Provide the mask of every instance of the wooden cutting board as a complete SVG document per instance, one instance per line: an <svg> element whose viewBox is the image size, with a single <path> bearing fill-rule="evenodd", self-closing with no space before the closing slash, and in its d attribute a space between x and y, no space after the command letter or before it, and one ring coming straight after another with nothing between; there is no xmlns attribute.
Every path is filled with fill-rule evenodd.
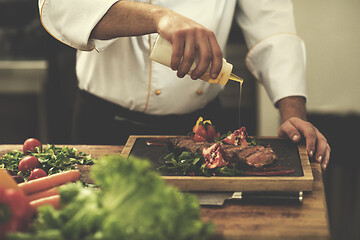
<svg viewBox="0 0 360 240"><path fill-rule="evenodd" d="M294 173L284 176L247 176L227 177L213 176L215 177L193 176L162 176L166 182L175 186L184 191L248 191L293 191L297 192L304 191L311 191L313 187L313 177L309 160L305 146L301 144L297 145L288 140L275 137L257 137L261 145L270 145L279 158L277 164L295 169ZM167 146L161 146L147 145L146 142L155 138L174 137L176 136L147 136L131 135L123 149L123 153L126 157L131 155L148 159L152 162L155 169L162 164L164 157L170 153Z"/></svg>

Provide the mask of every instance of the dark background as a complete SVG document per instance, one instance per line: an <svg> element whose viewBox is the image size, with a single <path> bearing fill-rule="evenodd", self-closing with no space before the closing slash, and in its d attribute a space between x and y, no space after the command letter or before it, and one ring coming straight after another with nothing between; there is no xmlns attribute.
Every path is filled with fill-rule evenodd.
<svg viewBox="0 0 360 240"><path fill-rule="evenodd" d="M42 27L38 15L37 0L0 0L0 62L8 62L8 65L0 63L0 144L20 144L30 137L34 137L45 143L64 144L70 143L72 113L74 96L76 91L75 60L75 50L56 41ZM360 239L359 227L360 223L360 159L357 149L359 142L357 138L360 134L360 116L356 114L341 115L309 113L308 118L328 139L332 150L330 163L324 177L330 225L333 239ZM245 79L241 109L241 119L242 125L246 126L250 135L257 135L257 83L243 65L247 49L243 42L239 42L241 32L235 23L229 37L227 52L227 60L235 65L234 73ZM238 83L229 83L221 96L221 101L226 111L225 117L233 120L229 128L234 129L239 126L238 114L238 103L239 87ZM46 68L13 68L20 61L25 61L29 64L42 61L46 64Z"/></svg>

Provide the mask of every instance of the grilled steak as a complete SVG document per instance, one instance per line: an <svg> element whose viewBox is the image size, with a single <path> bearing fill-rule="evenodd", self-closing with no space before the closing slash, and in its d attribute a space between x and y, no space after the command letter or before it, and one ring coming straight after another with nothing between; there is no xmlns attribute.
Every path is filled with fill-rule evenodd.
<svg viewBox="0 0 360 240"><path fill-rule="evenodd" d="M173 138L170 138L167 140L167 144L170 151L174 152L176 154L180 154L184 151L188 151L194 153L202 153L202 151L205 147L209 147L214 143L202 142L197 142L193 140L188 137L177 137Z"/></svg>
<svg viewBox="0 0 360 240"><path fill-rule="evenodd" d="M239 161L246 162L246 158L251 155L255 153L264 149L264 147L260 145L256 146L246 146L248 147L229 145L222 145L222 147L225 151L229 161L232 162L237 162Z"/></svg>
<svg viewBox="0 0 360 240"><path fill-rule="evenodd" d="M244 146L240 145L236 146L232 145L222 144L221 147L224 150L226 161L231 162L242 162L249 166L257 168L272 164L276 159L277 161L277 156L270 147L265 147L261 145L253 146ZM213 145L215 143L203 142L196 142L188 137L178 137L174 138L170 138L166 141L170 151L176 154L180 154L184 151L188 151L194 153L202 153L204 148L207 148Z"/></svg>
<svg viewBox="0 0 360 240"><path fill-rule="evenodd" d="M269 165L274 162L277 158L277 157L273 151L270 147L266 147L250 155L245 158L248 165L253 166L257 168Z"/></svg>

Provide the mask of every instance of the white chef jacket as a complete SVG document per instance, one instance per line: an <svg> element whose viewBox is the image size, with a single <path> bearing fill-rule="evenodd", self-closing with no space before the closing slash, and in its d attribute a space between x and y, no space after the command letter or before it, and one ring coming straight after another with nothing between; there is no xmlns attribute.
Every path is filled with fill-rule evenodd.
<svg viewBox="0 0 360 240"><path fill-rule="evenodd" d="M194 81L188 76L182 79L176 77L176 72L167 67L150 60L149 55L157 34L153 34L133 37L124 37L108 40L98 40L90 38L91 31L107 11L117 0L39 0L39 6L41 21L45 29L58 40L77 49L77 57L76 70L80 89L85 90L99 97L129 109L155 115L176 114L184 114L200 109L216 97L223 87L205 82L201 80ZM271 100L274 104L279 100L287 96L305 96L305 48L303 42L296 34L291 0L157 0L142 1L165 7L194 20L215 32L220 48L224 51L234 14L242 30L249 50L245 60L247 67L252 73L264 86ZM238 2L239 11L234 11Z"/></svg>

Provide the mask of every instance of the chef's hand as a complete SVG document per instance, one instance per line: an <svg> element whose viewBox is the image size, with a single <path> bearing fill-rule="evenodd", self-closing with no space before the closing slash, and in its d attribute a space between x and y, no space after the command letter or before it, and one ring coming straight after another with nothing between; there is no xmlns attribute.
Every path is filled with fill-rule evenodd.
<svg viewBox="0 0 360 240"><path fill-rule="evenodd" d="M324 136L316 127L309 122L303 120L299 118L293 117L283 122L278 131L278 135L284 137L289 137L292 141L298 143L304 136L306 143L306 148L310 158L314 158L317 162L321 164L323 170L324 172L329 162L330 154L331 150L326 138Z"/></svg>
<svg viewBox="0 0 360 240"><path fill-rule="evenodd" d="M278 131L278 135L282 137L288 137L294 142L298 143L303 137L306 143L306 147L309 157L313 159L320 164L324 172L329 162L331 149L326 139L322 133L312 124L304 119L306 114L305 107L305 101L300 97L290 97L279 101L278 104L282 119L282 123Z"/></svg>
<svg viewBox="0 0 360 240"><path fill-rule="evenodd" d="M143 35L156 32L173 44L173 52L171 62L171 68L177 71L178 77L184 77L189 71L197 55L200 58L196 68L191 72L191 78L196 79L203 75L211 63L210 78L217 78L222 66L222 52L219 46L214 33L200 24L169 9L154 5L144 3L128 1L119 1L111 6L107 12L97 24L91 32L91 38L104 40L118 37Z"/></svg>
<svg viewBox="0 0 360 240"><path fill-rule="evenodd" d="M191 78L195 80L205 73L211 63L210 76L211 78L216 79L221 70L222 64L222 52L215 36L214 32L210 30L190 19L189 19L172 11L161 16L158 21L157 30L160 35L172 43L173 47L173 51L171 59L171 67L173 70L177 70L177 76L181 78L185 76L190 70L196 56L199 56L199 61L196 67L191 74Z"/></svg>

